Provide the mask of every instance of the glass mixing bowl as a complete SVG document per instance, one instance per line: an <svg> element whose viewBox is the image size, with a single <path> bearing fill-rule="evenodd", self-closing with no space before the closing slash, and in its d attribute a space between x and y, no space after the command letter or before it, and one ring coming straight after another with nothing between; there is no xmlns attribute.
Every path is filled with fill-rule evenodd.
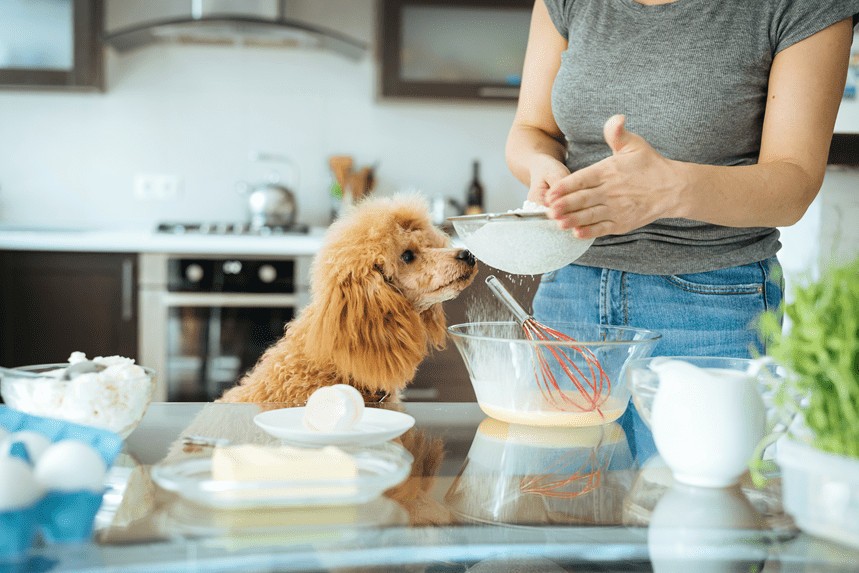
<svg viewBox="0 0 859 573"><path fill-rule="evenodd" d="M473 322L449 326L448 331L465 363L480 407L490 417L513 424L573 427L602 425L615 420L623 414L629 402L630 390L622 371L627 361L648 356L660 338L658 333L642 329L556 322L549 322L544 324L572 338L575 342L553 341L534 341L527 339L522 326L515 321L501 322Z"/></svg>
<svg viewBox="0 0 859 573"><path fill-rule="evenodd" d="M70 380L63 380L60 376L69 363L58 363L23 366L0 373L0 392L4 401L10 408L34 415L60 419L84 425L97 427L115 432L125 439L137 427L151 402L155 386L155 370L134 365L133 369L109 366L101 372L78 375Z"/></svg>
<svg viewBox="0 0 859 573"><path fill-rule="evenodd" d="M569 230L560 229L555 221L548 218L544 212L509 212L449 217L458 236L467 248L481 261L493 267L509 273L534 275L547 273L563 267L578 259L591 245L595 239L579 239Z"/></svg>
<svg viewBox="0 0 859 573"><path fill-rule="evenodd" d="M467 522L530 525L569 523L615 524L619 522L628 486L623 485L625 479L615 475L631 467L632 461L625 433L616 422L598 426L575 428L522 426L487 418L479 424L466 459L443 499L456 516Z"/></svg>

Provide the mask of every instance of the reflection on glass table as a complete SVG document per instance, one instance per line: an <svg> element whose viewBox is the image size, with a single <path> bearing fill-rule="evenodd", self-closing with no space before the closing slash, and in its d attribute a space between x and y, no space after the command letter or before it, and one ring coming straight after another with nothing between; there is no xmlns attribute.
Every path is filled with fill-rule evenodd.
<svg viewBox="0 0 859 573"><path fill-rule="evenodd" d="M510 424L486 417L479 426L461 470L445 496L445 501L458 517L467 522L510 524L594 524L617 523L621 514L622 503L631 481L630 471L632 462L625 434L617 423L583 428L537 427Z"/></svg>

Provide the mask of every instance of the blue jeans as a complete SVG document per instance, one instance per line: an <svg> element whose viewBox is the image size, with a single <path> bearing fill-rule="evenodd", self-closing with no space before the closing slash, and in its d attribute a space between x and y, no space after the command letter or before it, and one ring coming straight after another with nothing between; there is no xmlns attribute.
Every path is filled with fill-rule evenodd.
<svg viewBox="0 0 859 573"><path fill-rule="evenodd" d="M763 311L779 309L783 295L783 277L777 257L763 261L709 272L679 275L645 275L573 264L543 276L533 302L533 312L537 321L558 321L592 323L610 326L631 326L659 332L662 336L653 352L653 356L717 356L747 358L764 351L755 327L755 320ZM652 436L631 403L620 421L628 437L633 456L641 464L655 452Z"/></svg>

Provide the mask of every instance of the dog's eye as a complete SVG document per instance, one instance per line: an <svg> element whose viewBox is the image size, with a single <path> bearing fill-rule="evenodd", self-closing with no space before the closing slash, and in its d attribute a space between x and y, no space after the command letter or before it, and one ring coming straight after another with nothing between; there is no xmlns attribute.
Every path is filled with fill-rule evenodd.
<svg viewBox="0 0 859 573"><path fill-rule="evenodd" d="M406 263L408 264L414 261L416 257L415 256L414 252L411 250L405 250L401 255L401 260Z"/></svg>

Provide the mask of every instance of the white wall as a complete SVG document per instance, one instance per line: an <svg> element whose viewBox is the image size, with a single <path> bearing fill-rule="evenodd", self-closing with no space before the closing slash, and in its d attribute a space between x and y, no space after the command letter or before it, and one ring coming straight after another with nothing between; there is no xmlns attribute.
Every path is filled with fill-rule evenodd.
<svg viewBox="0 0 859 573"><path fill-rule="evenodd" d="M474 157L481 160L488 210L506 210L520 205L526 190L507 171L503 157L504 142L515 108L513 103L474 103L427 101L378 101L376 95L376 63L372 53L357 63L328 52L285 49L157 46L121 56L108 49L106 63L107 89L105 94L0 90L0 221L27 224L58 224L148 227L161 220L244 220L246 202L234 189L237 181L263 179L269 171L247 160L252 149L286 154L299 165L298 197L301 221L314 224L328 223L330 177L326 159L333 154L354 154L359 166L379 162L379 193L417 186L429 195L444 194L463 199ZM137 173L172 174L181 177L183 190L177 201L141 202L133 197L133 179ZM364 21L372 21L373 0L348 4Z"/></svg>

